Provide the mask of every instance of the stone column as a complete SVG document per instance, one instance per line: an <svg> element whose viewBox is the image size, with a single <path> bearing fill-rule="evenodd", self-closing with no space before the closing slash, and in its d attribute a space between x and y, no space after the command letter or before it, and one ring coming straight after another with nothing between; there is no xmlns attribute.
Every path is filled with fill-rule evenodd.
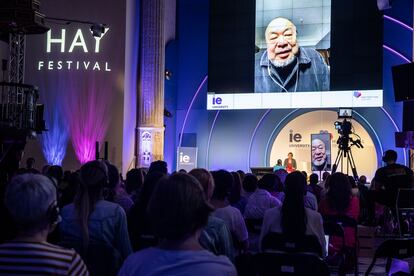
<svg viewBox="0 0 414 276"><path fill-rule="evenodd" d="M165 59L164 32L164 0L141 0L141 19L139 67L138 78L138 127L137 140L138 156L137 165L140 167L148 167L152 161L163 159L164 128L163 124L164 108L164 81Z"/></svg>

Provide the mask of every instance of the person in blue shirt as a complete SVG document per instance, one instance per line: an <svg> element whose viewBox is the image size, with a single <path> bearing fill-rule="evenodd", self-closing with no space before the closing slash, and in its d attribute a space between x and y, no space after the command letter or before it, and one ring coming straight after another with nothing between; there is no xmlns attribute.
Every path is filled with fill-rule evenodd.
<svg viewBox="0 0 414 276"><path fill-rule="evenodd" d="M285 166L282 165L282 161L283 160L279 159L278 158L277 163L273 168L274 173L275 172L281 169L285 169Z"/></svg>
<svg viewBox="0 0 414 276"><path fill-rule="evenodd" d="M290 20L281 17L277 17L268 24L265 33L265 37L268 48L257 53L255 59L255 92L263 93L274 92L295 92L324 91L329 90L329 69L323 58L315 49L306 47L300 47L297 41L297 34L296 27Z"/></svg>

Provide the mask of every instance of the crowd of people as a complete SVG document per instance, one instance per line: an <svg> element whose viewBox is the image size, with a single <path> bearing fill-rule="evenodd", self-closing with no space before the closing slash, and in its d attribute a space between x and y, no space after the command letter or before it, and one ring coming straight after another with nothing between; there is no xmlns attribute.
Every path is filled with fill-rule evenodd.
<svg viewBox="0 0 414 276"><path fill-rule="evenodd" d="M238 261L243 255L261 252L263 243L269 233L279 233L291 240L308 235L314 236L320 247L322 257L326 257L338 251L341 245L339 240L333 239L326 244L323 221L324 216L347 216L361 223L375 223L375 202L388 206L394 204L398 189L412 187L412 171L404 166L396 164L397 157L395 151L387 151L383 159L387 165L377 171L370 189L366 184L366 176L355 179L339 172L330 175L327 171L320 180L318 175L292 170L288 172L281 167L273 173L258 176L240 171L230 172L225 170L209 171L201 168L169 174L165 161L154 161L149 168L131 169L123 180L116 166L107 161L89 161L76 172L64 172L60 166L45 166L41 172L36 170L32 159L28 159L26 168L19 169L11 179L0 186L1 204L0 275L28 274L85 275L202 275L237 275L241 268ZM357 243L353 229L345 229L345 243L347 247L355 247ZM254 233L249 226L250 221L258 221L259 233Z"/></svg>

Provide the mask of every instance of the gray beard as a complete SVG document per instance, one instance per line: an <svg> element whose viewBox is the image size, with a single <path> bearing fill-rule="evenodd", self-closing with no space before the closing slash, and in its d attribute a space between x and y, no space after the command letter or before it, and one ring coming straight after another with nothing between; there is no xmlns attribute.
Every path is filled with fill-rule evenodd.
<svg viewBox="0 0 414 276"><path fill-rule="evenodd" d="M277 68L281 68L287 66L291 64L295 61L296 56L292 56L292 57L285 61L281 62L274 60L270 60L271 63Z"/></svg>

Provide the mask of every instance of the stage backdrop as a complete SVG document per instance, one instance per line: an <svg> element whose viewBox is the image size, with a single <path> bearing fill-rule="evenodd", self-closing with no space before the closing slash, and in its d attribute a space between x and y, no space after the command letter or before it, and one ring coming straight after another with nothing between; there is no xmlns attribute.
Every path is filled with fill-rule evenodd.
<svg viewBox="0 0 414 276"><path fill-rule="evenodd" d="M332 141L331 158L333 164L337 156L338 150L338 146L336 142L339 136L333 122L337 121L337 113L333 111L314 111L299 116L290 121L281 129L273 143L270 155L269 164L276 164L277 159L285 159L288 152L292 152L297 162L298 170L311 172L311 134L322 132L327 132L331 134ZM377 167L377 155L374 143L369 134L361 124L352 119L353 131L360 136L364 148L350 147L356 164L357 171L359 175L365 175L371 180ZM344 159L344 168L343 172L346 173L346 159ZM336 171L342 171L340 165ZM354 138L358 138L354 135L350 136ZM352 175L350 168L349 175Z"/></svg>
<svg viewBox="0 0 414 276"><path fill-rule="evenodd" d="M63 1L43 0L41 4L41 11L49 17L65 18L69 21L47 20L47 25L52 29L46 34L27 36L25 73L25 82L39 87L40 95L40 102L45 104L45 115L47 131L40 135L38 139L29 142L26 148L25 158L33 155L38 161L36 166L41 166L43 160L51 164L63 164L66 169L77 169L80 164L95 158L95 141L109 141L109 160L121 168L122 152L124 74L125 52L125 20L126 14L125 1L97 0L85 1L81 0ZM89 21L106 25L101 37L93 37L90 29L91 24L70 23L70 20ZM101 157L103 152L101 147Z"/></svg>

